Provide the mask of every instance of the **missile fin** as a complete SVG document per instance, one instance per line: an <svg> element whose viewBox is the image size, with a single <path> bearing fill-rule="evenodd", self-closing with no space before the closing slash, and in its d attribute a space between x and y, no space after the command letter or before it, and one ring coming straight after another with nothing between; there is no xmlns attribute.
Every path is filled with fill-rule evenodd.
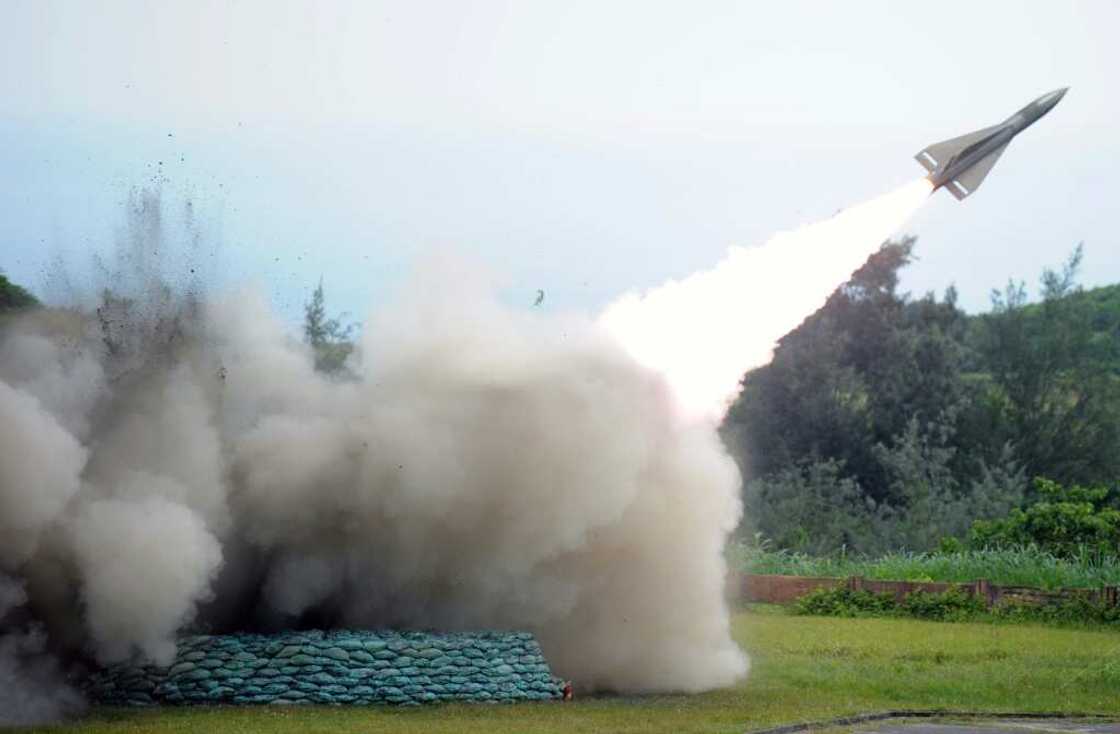
<svg viewBox="0 0 1120 734"><path fill-rule="evenodd" d="M954 138L932 144L928 146L914 157L930 172L942 165L955 155L961 152L969 146L996 132L1002 126L996 125ZM931 158L933 167L931 168Z"/></svg>
<svg viewBox="0 0 1120 734"><path fill-rule="evenodd" d="M943 187L959 201L964 200L971 192L961 186L956 180L949 182Z"/></svg>
<svg viewBox="0 0 1120 734"><path fill-rule="evenodd" d="M926 153L926 151L923 151L916 155L915 158L929 173L933 173L937 166L937 161L931 156Z"/></svg>
<svg viewBox="0 0 1120 734"><path fill-rule="evenodd" d="M1005 144L980 160L961 175L954 182L966 190L965 197L975 192L991 170L1007 146L1006 142Z"/></svg>

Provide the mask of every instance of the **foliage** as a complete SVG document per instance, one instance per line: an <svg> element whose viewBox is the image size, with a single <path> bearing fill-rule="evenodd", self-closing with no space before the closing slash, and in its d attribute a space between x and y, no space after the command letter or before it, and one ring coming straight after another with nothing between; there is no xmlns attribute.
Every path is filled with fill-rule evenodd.
<svg viewBox="0 0 1120 734"><path fill-rule="evenodd" d="M1085 552L1115 555L1120 552L1120 512L1106 504L1109 496L1108 489L1100 487L1064 486L1042 477L1035 479L1034 486L1040 499L1024 509L1015 508L1004 520L978 521L973 525L970 542L977 547L1010 547L1031 544L1062 557L1077 557Z"/></svg>
<svg viewBox="0 0 1120 734"><path fill-rule="evenodd" d="M796 613L805 615L850 617L865 616L881 616L893 613L897 607L894 597L890 594L875 593L864 590L855 590L845 587L817 589L799 598L794 605Z"/></svg>
<svg viewBox="0 0 1120 734"><path fill-rule="evenodd" d="M1097 588L1108 585L1120 585L1120 558L1083 552L1075 558L1063 558L1034 547L965 550L951 553L894 552L873 558L840 552L820 557L784 550L770 550L763 545L739 542L730 546L728 550L732 567L747 573L792 575L841 578L858 575L873 580L964 582L987 579L996 584L1026 586L1045 589L1066 588Z"/></svg>
<svg viewBox="0 0 1120 734"><path fill-rule="evenodd" d="M328 373L339 373L344 370L346 362L354 348L352 337L357 324L342 324L342 316L333 318L326 316L325 299L322 279L321 279L304 309L304 338L315 352L315 366L317 370Z"/></svg>
<svg viewBox="0 0 1120 734"><path fill-rule="evenodd" d="M943 622L1018 622L1081 626L1090 625L1110 625L1120 623L1120 607L1104 604L1086 596L1079 596L1042 604L1033 604L1014 601L1006 602L989 609L982 599L958 589L941 592L912 591L899 602L892 594L838 587L818 589L799 598L793 605L794 613L802 615L841 617L896 616Z"/></svg>
<svg viewBox="0 0 1120 734"><path fill-rule="evenodd" d="M976 419L981 423L973 438L1013 441L1029 475L1049 477L1064 483L1108 483L1120 475L1120 381L1116 380L1120 357L1120 340L1114 324L1111 333L1101 333L1102 320L1106 327L1115 314L1102 311L1075 283L1082 256L1080 245L1059 271L1045 270L1042 277L1042 301L1029 305L1023 284L1010 283L1003 292L993 292L993 311L978 318L972 333L977 362L988 378L976 400Z"/></svg>
<svg viewBox="0 0 1120 734"><path fill-rule="evenodd" d="M761 532L781 548L816 554L830 554L841 548L870 555L901 549L927 551L967 537L974 522L1002 518L1034 496L1027 477L1048 476L1062 483L1106 485L1120 477L1120 314L1120 286L1086 292L1075 285L1082 250L1078 248L1062 268L1043 272L1040 303L1028 303L1024 285L1015 283L993 297L992 313L970 318L956 307L956 293L950 288L941 301L929 295L917 300L897 290L899 270L911 260L914 240L886 243L814 314L779 341L771 363L747 373L721 429L724 440L744 470L745 533Z"/></svg>
<svg viewBox="0 0 1120 734"><path fill-rule="evenodd" d="M973 518L990 516L997 512L1005 513L1021 501L1025 484L1021 469L1010 456L1004 455L994 467L982 459L977 463L979 477L962 482L952 471L958 448L952 445L953 431L951 419L944 416L921 427L916 417L910 420L903 431L889 446L877 443L873 452L883 467L895 504L882 508L879 537L888 548L905 548L932 549L941 545L944 537L965 534Z"/></svg>
<svg viewBox="0 0 1120 734"><path fill-rule="evenodd" d="M1086 597L1075 597L1055 602L1038 605L1015 603L1006 603L995 606L989 613L997 619L1014 622L1034 622L1063 625L1107 625L1120 623L1120 607L1105 604Z"/></svg>
<svg viewBox="0 0 1120 734"><path fill-rule="evenodd" d="M936 593L916 590L906 595L901 603L897 605L898 612L906 616L939 621L961 621L974 618L987 612L986 607L981 599L956 589L951 589L944 592Z"/></svg>
<svg viewBox="0 0 1120 734"><path fill-rule="evenodd" d="M913 304L897 293L898 270L911 260L914 240L888 243L831 296L823 307L779 341L771 363L746 374L740 396L731 406L724 423L725 438L754 477L764 477L806 461L834 460L859 481L862 492L877 503L891 500L889 481L873 447L891 443L915 417L923 422L937 419L959 391L960 348L949 335L963 330L963 313L956 309L952 292L942 304L930 297Z"/></svg>
<svg viewBox="0 0 1120 734"><path fill-rule="evenodd" d="M629 696L592 696L580 693L578 679L575 700L564 704L486 706L444 705L401 710L382 707L188 707L151 710L94 708L83 719L33 730L52 733L115 734L127 732L189 731L285 734L297 732L374 733L383 732L544 732L688 733L755 730L795 721L824 720L869 711L903 709L1093 713L1120 716L1120 669L1116 657L1118 638L1114 631L1051 628L1025 625L941 624L906 618L846 618L797 616L775 607L756 607L733 614L732 634L752 659L749 677L725 689L696 694Z"/></svg>
<svg viewBox="0 0 1120 734"><path fill-rule="evenodd" d="M39 301L26 289L10 281L4 274L0 271L0 312L34 307L39 305Z"/></svg>
<svg viewBox="0 0 1120 734"><path fill-rule="evenodd" d="M992 466L980 460L976 476L961 484L951 467L957 450L950 443L952 426L943 420L922 425L913 417L889 444L876 444L871 450L888 485L889 500L875 501L856 479L846 475L840 462L834 459L802 463L765 477L748 480L743 492L748 526L769 538L778 547L816 555L828 554L838 549L876 556L897 548L933 549L947 536L965 536L974 518L1004 515L1021 501L1026 483L1020 465L1005 451Z"/></svg>
<svg viewBox="0 0 1120 734"><path fill-rule="evenodd" d="M865 590L854 590L844 587L818 589L799 598L794 605L796 613L806 615L854 617L863 616L905 616L938 621L962 621L982 617L987 612L983 601L967 593L954 589L938 593L916 590L906 595L900 603L891 593L877 593Z"/></svg>
<svg viewBox="0 0 1120 734"><path fill-rule="evenodd" d="M875 502L864 494L861 487L852 478L843 476L841 462L834 460L798 464L778 471L773 475L748 481L744 491L745 513L751 523L773 534L772 540L781 547L812 554L825 553L834 549L856 547L870 551L876 549L863 547L866 539L875 537Z"/></svg>

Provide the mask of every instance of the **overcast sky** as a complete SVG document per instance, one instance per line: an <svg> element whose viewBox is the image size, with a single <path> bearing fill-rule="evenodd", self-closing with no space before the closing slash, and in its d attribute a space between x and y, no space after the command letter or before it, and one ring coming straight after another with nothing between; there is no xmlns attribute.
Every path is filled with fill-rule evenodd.
<svg viewBox="0 0 1120 734"><path fill-rule="evenodd" d="M108 252L123 226L129 193L159 180L173 218L189 197L207 242L210 276L221 285L256 278L292 318L321 274L333 305L360 313L386 296L420 254L445 247L474 254L500 272L508 298L529 304L540 287L550 307L595 310L628 288L644 288L716 263L727 246L760 244L772 233L818 219L923 174L912 156L926 144L998 122L1041 93L1066 85L1073 89L1053 112L1013 142L979 192L961 204L942 191L910 223L921 260L908 271L904 286L918 293L956 283L967 309L986 308L989 290L1013 276L1034 285L1042 266L1059 264L1080 240L1086 243L1085 284L1120 281L1116 228L1120 151L1117 138L1120 2L967 2L504 2L65 2L0 0L0 269L42 293L52 258L86 263L91 252Z"/></svg>

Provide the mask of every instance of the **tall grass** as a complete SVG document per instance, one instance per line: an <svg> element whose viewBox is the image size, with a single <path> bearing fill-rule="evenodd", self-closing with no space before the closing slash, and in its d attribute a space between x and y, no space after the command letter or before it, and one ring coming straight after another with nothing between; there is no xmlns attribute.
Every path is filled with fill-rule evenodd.
<svg viewBox="0 0 1120 734"><path fill-rule="evenodd" d="M1001 550L968 550L946 553L893 552L876 558L854 557L841 552L827 557L815 557L796 552L773 551L740 541L729 546L728 557L732 568L749 573L828 577L860 576L878 580L964 582L983 578L1000 585L1028 586L1046 589L1061 588L1096 588L1106 585L1120 585L1120 558L1086 553L1075 559L1063 559L1033 547Z"/></svg>

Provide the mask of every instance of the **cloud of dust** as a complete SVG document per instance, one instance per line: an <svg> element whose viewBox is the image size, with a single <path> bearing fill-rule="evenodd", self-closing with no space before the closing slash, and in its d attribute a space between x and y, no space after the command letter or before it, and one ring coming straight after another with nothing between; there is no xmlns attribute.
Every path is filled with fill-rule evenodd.
<svg viewBox="0 0 1120 734"><path fill-rule="evenodd" d="M588 317L519 312L500 304L486 275L446 259L430 261L401 299L368 318L348 379L333 379L314 371L312 355L253 289L214 298L167 288L166 273L115 282L95 310L42 309L5 328L0 337L0 565L26 590L27 606L65 658L88 652L101 664L135 657L164 664L173 657L177 633L297 627L510 628L535 632L555 670L584 690L697 691L730 684L746 673L748 661L732 640L725 596L724 540L740 520L739 473L712 428L682 422L662 377L638 364ZM159 226L133 227L158 239Z"/></svg>
<svg viewBox="0 0 1120 734"><path fill-rule="evenodd" d="M747 658L732 640L725 588L724 542L740 520L740 475L707 417L716 417L746 369L767 359L774 341L812 312L929 193L911 186L750 250L734 249L717 268L614 303L600 319L514 310L500 304L485 274L447 258L429 261L397 302L370 315L344 380L315 372L313 356L253 289L218 297L168 285L182 280L147 254L171 249L159 197L145 197L134 207L119 262L95 308L41 309L0 328L0 597L0 689L47 702L16 720L40 719L72 706L75 695L62 679L59 659L171 661L181 631L271 630L295 627L506 628L534 631L555 671L586 691L698 691L729 685L747 673Z"/></svg>

